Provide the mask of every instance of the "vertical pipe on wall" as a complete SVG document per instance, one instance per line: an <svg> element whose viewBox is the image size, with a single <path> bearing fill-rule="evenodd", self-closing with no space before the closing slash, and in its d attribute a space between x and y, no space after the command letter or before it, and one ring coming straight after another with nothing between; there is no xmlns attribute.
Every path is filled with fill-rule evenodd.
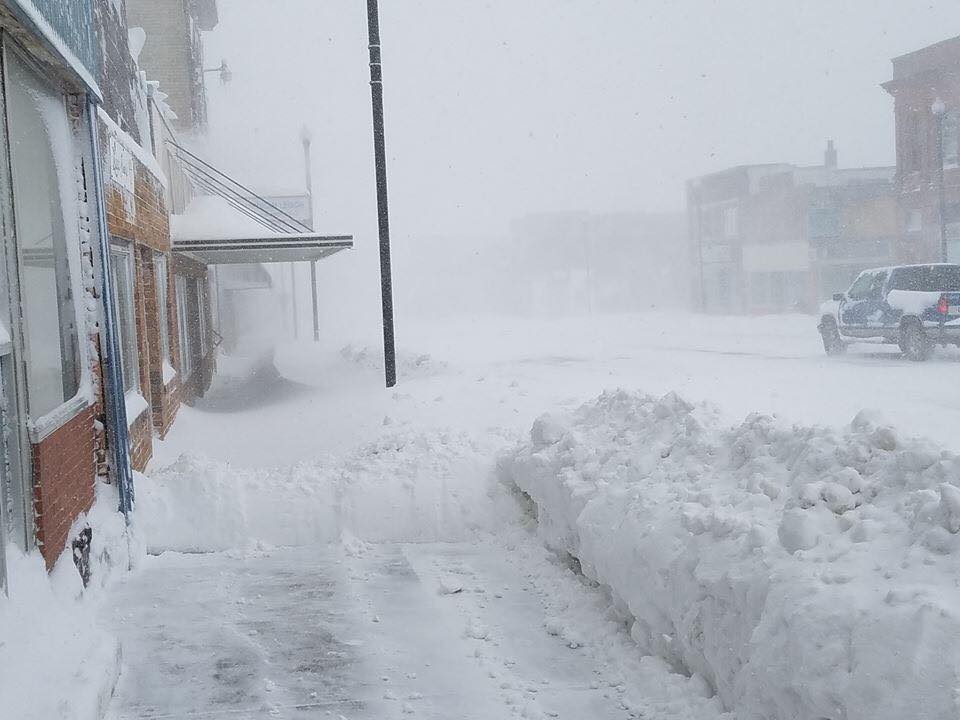
<svg viewBox="0 0 960 720"><path fill-rule="evenodd" d="M126 412L123 378L120 360L120 350L114 299L114 290L111 284L109 230L106 211L106 197L103 174L103 165L97 121L98 106L93 97L88 97L88 120L91 137L92 163L91 171L94 187L94 201L97 213L98 238L101 278L101 301L103 313L103 326L101 336L101 348L104 376L103 380L108 439L111 447L113 475L119 491L119 508L129 523L129 514L133 507L134 497L133 478L129 452L129 433Z"/></svg>

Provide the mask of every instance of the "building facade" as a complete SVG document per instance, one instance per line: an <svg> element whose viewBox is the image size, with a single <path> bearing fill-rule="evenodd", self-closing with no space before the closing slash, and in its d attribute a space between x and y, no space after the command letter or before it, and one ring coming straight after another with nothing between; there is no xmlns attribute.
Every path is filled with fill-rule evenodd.
<svg viewBox="0 0 960 720"><path fill-rule="evenodd" d="M694 179L687 184L687 206L690 263L693 268L692 291L695 307L711 313L776 313L788 311L811 311L832 294L844 289L862 269L890 263L895 256L899 226L892 168L838 169L836 148L829 143L821 166L804 167L782 164L742 166Z"/></svg>
<svg viewBox="0 0 960 720"><path fill-rule="evenodd" d="M0 591L7 586L3 546L12 542L26 552L38 549L50 569L64 551L90 537L77 526L94 501L98 483L113 484L121 510L132 508L132 470L144 470L152 455L152 437L167 433L180 404L203 392L212 377L216 348L209 311L207 267L172 254L169 207L175 202L176 192L154 151L152 116L165 110L149 97L155 88L138 68L122 1L113 0L20 2L0 2L0 62L5 80L0 138L0 225L3 234L0 261L0 410L5 431L0 438L0 552Z"/></svg>
<svg viewBox="0 0 960 720"><path fill-rule="evenodd" d="M176 116L170 120L178 131L186 133L203 130L206 124L207 112L202 33L214 29L218 23L218 8L215 0L125 0L127 17L130 27L141 27L146 35L139 59L140 67L146 71L153 80L158 81L167 97L166 101Z"/></svg>
<svg viewBox="0 0 960 720"><path fill-rule="evenodd" d="M960 37L955 37L897 58L893 59L893 78L882 86L894 99L897 168L896 184L900 205L901 241L896 249L899 262L930 262L941 261L960 262Z"/></svg>

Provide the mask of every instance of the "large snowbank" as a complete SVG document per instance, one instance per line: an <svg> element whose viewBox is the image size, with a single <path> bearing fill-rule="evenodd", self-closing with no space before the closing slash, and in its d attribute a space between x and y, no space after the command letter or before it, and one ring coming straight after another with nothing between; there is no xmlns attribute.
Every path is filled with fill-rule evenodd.
<svg viewBox="0 0 960 720"><path fill-rule="evenodd" d="M660 399L621 391L608 393L562 417L540 417L528 439L501 461L501 475L530 495L538 508L539 530L548 544L577 557L586 575L609 587L612 595L635 619L631 633L644 652L662 657L680 671L705 677L726 706L746 718L888 719L957 717L960 713L957 676L960 671L960 487L960 458L922 441L905 439L866 412L842 432L818 427L787 427L770 416L752 415L736 428L724 425L711 407L691 405L672 394Z"/></svg>
<svg viewBox="0 0 960 720"><path fill-rule="evenodd" d="M0 592L0 716L23 720L93 720L102 717L111 696L120 667L120 649L116 639L101 629L97 621L97 608L106 588L135 563L140 554L135 538L127 532L122 516L116 512L116 497L112 487L100 486L96 503L89 513L78 520L71 533L72 538L84 527L92 527L93 533L91 552L91 585L84 589L70 549L64 551L49 575L38 551L26 554L14 548L7 548L9 594L6 598Z"/></svg>
<svg viewBox="0 0 960 720"><path fill-rule="evenodd" d="M148 540L151 552L170 550L195 552L246 548L258 545L291 546L331 542L352 536L371 542L461 541L485 521L487 484L478 479L489 453L463 433L398 429L339 458L328 457L273 470L247 469L193 455L184 455L172 464L138 480L136 523Z"/></svg>

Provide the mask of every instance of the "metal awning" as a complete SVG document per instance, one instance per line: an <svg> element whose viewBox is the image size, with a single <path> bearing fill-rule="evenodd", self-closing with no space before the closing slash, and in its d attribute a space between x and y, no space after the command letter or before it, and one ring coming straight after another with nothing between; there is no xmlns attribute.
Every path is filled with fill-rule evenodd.
<svg viewBox="0 0 960 720"><path fill-rule="evenodd" d="M327 236L312 233L292 234L270 234L211 239L174 239L172 248L174 252L188 253L193 257L208 265L245 264L315 261L353 247L353 237L348 235Z"/></svg>

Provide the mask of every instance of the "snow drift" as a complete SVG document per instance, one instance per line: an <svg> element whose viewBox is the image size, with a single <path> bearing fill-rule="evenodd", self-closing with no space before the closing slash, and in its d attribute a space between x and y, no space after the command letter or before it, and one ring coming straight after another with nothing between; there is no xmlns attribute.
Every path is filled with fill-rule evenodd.
<svg viewBox="0 0 960 720"><path fill-rule="evenodd" d="M120 648L115 638L100 628L97 619L98 606L108 589L139 561L142 549L137 537L128 532L122 516L116 510L116 489L98 483L96 504L75 522L69 537L75 537L81 528L92 527L91 584L84 588L69 547L64 550L49 576L39 551L25 554L16 548L6 548L9 574L9 596L0 593L0 716L22 720L94 720L103 717L120 669Z"/></svg>
<svg viewBox="0 0 960 720"><path fill-rule="evenodd" d="M922 441L902 438L878 418L862 412L843 432L819 427L787 427L770 416L752 415L737 427L725 426L711 407L691 405L672 393L660 399L620 391L608 393L562 417L541 416L524 442L500 461L501 476L530 495L537 505L539 531L549 545L577 557L586 575L603 584L634 619L632 635L644 651L664 658L680 672L705 677L725 705L743 718L865 720L958 717L960 658L960 486L960 458Z"/></svg>
<svg viewBox="0 0 960 720"><path fill-rule="evenodd" d="M487 483L482 481L488 454L462 432L396 430L339 458L330 457L271 470L237 468L227 463L187 454L171 465L138 479L138 505L134 520L149 542L150 551L209 552L257 545L294 546L333 542L352 536L368 542L424 542L464 540L473 528L485 522Z"/></svg>

